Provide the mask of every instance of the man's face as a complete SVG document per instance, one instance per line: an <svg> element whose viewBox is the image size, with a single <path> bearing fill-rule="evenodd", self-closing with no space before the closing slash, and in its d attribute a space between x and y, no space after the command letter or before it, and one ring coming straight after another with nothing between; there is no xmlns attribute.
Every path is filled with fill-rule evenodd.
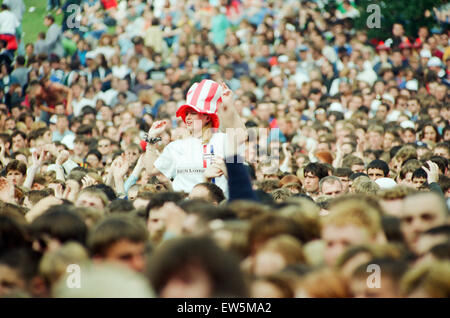
<svg viewBox="0 0 450 318"><path fill-rule="evenodd" d="M101 139L98 144L98 149L100 153L104 156L107 155L111 153L111 143L109 140L105 139Z"/></svg>
<svg viewBox="0 0 450 318"><path fill-rule="evenodd" d="M87 151L87 146L82 142L76 142L74 145L74 154L78 156L80 156Z"/></svg>
<svg viewBox="0 0 450 318"><path fill-rule="evenodd" d="M110 246L107 250L103 258L104 260L122 263L132 269L138 272L142 272L145 267L145 242L133 242L127 239L121 239Z"/></svg>
<svg viewBox="0 0 450 318"><path fill-rule="evenodd" d="M305 187L306 191L310 193L314 193L318 191L319 187L319 177L315 176L312 172L309 172L305 174Z"/></svg>
<svg viewBox="0 0 450 318"><path fill-rule="evenodd" d="M260 120L264 121L268 121L270 118L271 112L270 105L268 104L259 104L257 108L257 116Z"/></svg>
<svg viewBox="0 0 450 318"><path fill-rule="evenodd" d="M414 143L416 139L416 138L415 134L411 131L410 130L406 130L403 135L403 139L404 143Z"/></svg>
<svg viewBox="0 0 450 318"><path fill-rule="evenodd" d="M103 210L104 206L103 202L100 198L89 193L82 193L78 198L75 204L78 207L82 206L87 207Z"/></svg>
<svg viewBox="0 0 450 318"><path fill-rule="evenodd" d="M12 138L12 148L13 152L15 152L22 148L24 148L26 147L26 143L24 138L19 134Z"/></svg>
<svg viewBox="0 0 450 318"><path fill-rule="evenodd" d="M92 154L91 153L88 157L87 155L86 161L89 167L92 168L96 169L100 167L101 167L101 162L96 155Z"/></svg>
<svg viewBox="0 0 450 318"><path fill-rule="evenodd" d="M422 187L422 185L426 182L426 178L424 177L414 177L413 179L412 177L412 182L413 186L417 189L421 189L419 188Z"/></svg>
<svg viewBox="0 0 450 318"><path fill-rule="evenodd" d="M365 168L363 164L354 164L356 165L352 165L351 168L352 172L356 173L361 172L365 173Z"/></svg>
<svg viewBox="0 0 450 318"><path fill-rule="evenodd" d="M342 191L343 193L347 193L349 190L349 186L350 180L348 176L343 176L345 177L337 177L340 179L342 186Z"/></svg>
<svg viewBox="0 0 450 318"><path fill-rule="evenodd" d="M439 147L434 149L433 153L435 156L439 156L443 157L447 159L449 159L449 153L447 149L443 147Z"/></svg>
<svg viewBox="0 0 450 318"><path fill-rule="evenodd" d="M444 224L446 218L445 216L446 212L441 204L440 199L435 193L424 193L422 194L406 198L404 201L401 222L401 230L407 244L412 251L416 253L418 252L418 242L422 233L434 227Z"/></svg>
<svg viewBox="0 0 450 318"><path fill-rule="evenodd" d="M371 145L370 148L371 149L378 150L376 149L381 149L381 148L383 144L383 137L380 133L376 132L369 132L368 135L369 144Z"/></svg>
<svg viewBox="0 0 450 318"><path fill-rule="evenodd" d="M162 208L156 208L151 210L149 214L149 218L147 222L147 228L150 234L150 238L155 238L158 234L163 232L165 229L166 224L165 221L165 214L164 207L160 207Z"/></svg>
<svg viewBox="0 0 450 318"><path fill-rule="evenodd" d="M381 178L385 177L384 174L383 170L376 168L369 168L367 171L367 173L371 180L374 181Z"/></svg>
<svg viewBox="0 0 450 318"><path fill-rule="evenodd" d="M17 170L9 170L6 177L8 181L11 181L14 185L21 186L24 181L25 176L19 171Z"/></svg>
<svg viewBox="0 0 450 318"><path fill-rule="evenodd" d="M332 266L334 265L339 257L349 246L357 244L363 244L369 241L369 234L364 228L354 225L338 226L329 224L324 226L322 230L322 238L326 244L324 257L327 265Z"/></svg>
<svg viewBox="0 0 450 318"><path fill-rule="evenodd" d="M325 195L333 197L335 197L343 193L343 189L341 184L338 182L325 182L322 186L322 194Z"/></svg>
<svg viewBox="0 0 450 318"><path fill-rule="evenodd" d="M413 114L414 114L418 113L419 109L419 105L417 101L417 100L412 99L414 100L410 100L407 102L408 110Z"/></svg>

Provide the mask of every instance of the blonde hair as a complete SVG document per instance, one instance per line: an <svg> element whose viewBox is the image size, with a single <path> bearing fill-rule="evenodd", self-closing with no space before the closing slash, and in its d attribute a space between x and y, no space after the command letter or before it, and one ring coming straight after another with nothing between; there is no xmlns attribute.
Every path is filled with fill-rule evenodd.
<svg viewBox="0 0 450 318"><path fill-rule="evenodd" d="M287 234L282 234L274 237L270 239L261 247L260 251L269 251L281 254L286 261L287 265L299 263L302 263L306 261L303 251L301 242L292 236Z"/></svg>
<svg viewBox="0 0 450 318"><path fill-rule="evenodd" d="M364 228L368 231L371 236L374 237L382 230L381 223L381 219L379 211L368 203L355 198L351 198L337 203L330 208L330 213L322 218L322 226L329 225L334 225L340 227L351 225Z"/></svg>
<svg viewBox="0 0 450 318"><path fill-rule="evenodd" d="M444 261L433 261L421 264L413 268L404 275L401 284L402 293L406 296L419 289L424 291L432 298L450 298L450 261L446 260Z"/></svg>

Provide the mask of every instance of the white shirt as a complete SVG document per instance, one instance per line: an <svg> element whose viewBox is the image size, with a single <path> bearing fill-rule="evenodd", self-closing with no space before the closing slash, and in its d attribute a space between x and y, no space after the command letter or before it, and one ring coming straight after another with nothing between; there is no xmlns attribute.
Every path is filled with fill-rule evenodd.
<svg viewBox="0 0 450 318"><path fill-rule="evenodd" d="M81 113L82 109L86 106L90 106L94 108L95 110L95 101L90 99L84 98L84 97L77 101L73 101L72 104L73 108L73 112L75 116L79 116Z"/></svg>
<svg viewBox="0 0 450 318"><path fill-rule="evenodd" d="M195 185L204 182L203 174L205 170L203 166L203 160L205 157L207 167L210 165L212 156L225 158L225 151L226 133L215 133L206 147L206 155L204 155L204 148L199 138L191 137L184 139L173 141L165 147L162 153L154 163L155 167L168 178L173 179L172 184L174 191L183 191L189 194ZM215 184L223 190L225 197L228 197L228 186L227 179L223 176L215 178ZM210 150L212 145L213 151Z"/></svg>
<svg viewBox="0 0 450 318"><path fill-rule="evenodd" d="M16 28L20 26L20 24L15 14L8 10L0 12L0 34L8 34L15 35L16 31Z"/></svg>

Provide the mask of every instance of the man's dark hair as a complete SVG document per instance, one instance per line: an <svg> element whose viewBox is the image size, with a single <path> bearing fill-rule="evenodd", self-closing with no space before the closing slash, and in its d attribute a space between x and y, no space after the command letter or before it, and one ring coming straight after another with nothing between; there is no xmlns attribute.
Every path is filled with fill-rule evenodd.
<svg viewBox="0 0 450 318"><path fill-rule="evenodd" d="M319 178L319 180L327 176L328 176L328 170L326 166L320 163L309 163L304 169L304 175L305 177L307 173L311 173L315 176Z"/></svg>
<svg viewBox="0 0 450 318"><path fill-rule="evenodd" d="M6 174L10 171L15 171L13 170L19 171L24 177L26 174L27 167L25 163L16 159L13 159L7 164L6 169Z"/></svg>
<svg viewBox="0 0 450 318"><path fill-rule="evenodd" d="M107 213L127 213L131 212L135 210L132 202L128 200L124 199L115 199L108 204L105 209Z"/></svg>
<svg viewBox="0 0 450 318"><path fill-rule="evenodd" d="M351 174L353 174L353 172L350 168L342 167L343 168L339 168L335 169L335 170L333 175L339 177L350 177Z"/></svg>
<svg viewBox="0 0 450 318"><path fill-rule="evenodd" d="M80 216L73 211L73 207L69 205L63 204L50 207L46 212L35 219L30 226L31 233L37 238L44 233L47 234L63 243L70 241L75 241L83 245L85 244L87 232L88 230L86 225Z"/></svg>
<svg viewBox="0 0 450 318"><path fill-rule="evenodd" d="M389 173L389 169L390 171L388 164L384 161L379 159L375 159L369 163L367 167L367 171L369 171L369 169L379 169L383 171L384 177L387 177Z"/></svg>
<svg viewBox="0 0 450 318"><path fill-rule="evenodd" d="M222 189L215 184L209 182L206 182L198 184L195 186L201 186L207 189L209 194L209 200L212 202L220 203L221 202L225 199L224 193L223 193Z"/></svg>
<svg viewBox="0 0 450 318"><path fill-rule="evenodd" d="M18 249L4 250L0 251L0 265L5 265L16 270L22 279L23 279L27 285L38 273L39 264L42 254L33 250L30 248L16 248Z"/></svg>
<svg viewBox="0 0 450 318"><path fill-rule="evenodd" d="M18 57L17 55L16 61L17 65L22 66L26 65L25 64L25 60L24 56L20 55Z"/></svg>
<svg viewBox="0 0 450 318"><path fill-rule="evenodd" d="M184 237L174 239L163 243L161 247L152 254L147 270L147 274L151 282L157 293L163 289L171 278L184 274L189 276L191 267L194 267L205 272L211 282L212 292L212 297L247 297L247 290L242 271L240 270L238 258L233 254L220 248L211 238L203 237Z"/></svg>
<svg viewBox="0 0 450 318"><path fill-rule="evenodd" d="M427 173L422 168L418 168L420 169L417 169L413 172L412 179L417 178L423 178L427 179Z"/></svg>
<svg viewBox="0 0 450 318"><path fill-rule="evenodd" d="M362 176L370 177L365 173L361 172L356 172L358 173L352 173L349 177L350 180L354 180L359 177Z"/></svg>
<svg viewBox="0 0 450 318"><path fill-rule="evenodd" d="M27 138L27 135L23 132L19 130L15 130L11 135L11 138L13 138L17 136L17 135L21 135L24 140L28 139Z"/></svg>
<svg viewBox="0 0 450 318"><path fill-rule="evenodd" d="M177 204L182 201L184 197L181 193L177 192L164 192L162 193L157 193L153 195L149 203L146 208L146 218L148 219L149 214L152 209L157 209L162 207L165 203L169 202L173 202Z"/></svg>
<svg viewBox="0 0 450 318"><path fill-rule="evenodd" d="M27 234L25 228L21 225L15 220L5 215L0 215L0 250L5 250L14 248L31 246L27 239Z"/></svg>
<svg viewBox="0 0 450 318"><path fill-rule="evenodd" d="M49 14L50 15L48 15L44 18L51 20L53 24L55 20L54 16Z"/></svg>

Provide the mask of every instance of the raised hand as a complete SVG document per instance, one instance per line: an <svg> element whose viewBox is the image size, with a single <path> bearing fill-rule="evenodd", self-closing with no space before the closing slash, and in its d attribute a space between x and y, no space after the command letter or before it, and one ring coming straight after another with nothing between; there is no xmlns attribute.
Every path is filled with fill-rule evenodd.
<svg viewBox="0 0 450 318"><path fill-rule="evenodd" d="M223 158L219 157L215 157L212 161L211 167L212 165L212 167L220 170L222 174L220 175L224 175L227 179L228 177L227 170L226 166L225 161Z"/></svg>
<svg viewBox="0 0 450 318"><path fill-rule="evenodd" d="M37 151L33 152L32 157L32 166L37 168L42 166L45 153L45 152L43 148L40 152L39 157Z"/></svg>
<svg viewBox="0 0 450 318"><path fill-rule="evenodd" d="M430 184L434 182L438 182L439 180L439 169L438 165L430 160L428 160L427 163L429 167L429 170L425 165L421 167L427 174L427 180L428 184Z"/></svg>
<svg viewBox="0 0 450 318"><path fill-rule="evenodd" d="M165 121L158 121L154 122L148 132L148 136L151 138L155 138L159 136L163 133L167 126L167 121L163 120Z"/></svg>
<svg viewBox="0 0 450 318"><path fill-rule="evenodd" d="M121 156L117 158L116 158L113 163L111 167L113 168L113 172L114 178L119 179L123 179L129 168L130 164L126 158L125 156Z"/></svg>
<svg viewBox="0 0 450 318"><path fill-rule="evenodd" d="M82 189L83 189L89 186L97 184L97 181L90 176L88 175L87 175L81 180L82 182Z"/></svg>
<svg viewBox="0 0 450 318"><path fill-rule="evenodd" d="M57 157L55 162L57 165L61 165L65 163L68 159L70 155L70 154L67 150L63 150L61 151L60 151Z"/></svg>

